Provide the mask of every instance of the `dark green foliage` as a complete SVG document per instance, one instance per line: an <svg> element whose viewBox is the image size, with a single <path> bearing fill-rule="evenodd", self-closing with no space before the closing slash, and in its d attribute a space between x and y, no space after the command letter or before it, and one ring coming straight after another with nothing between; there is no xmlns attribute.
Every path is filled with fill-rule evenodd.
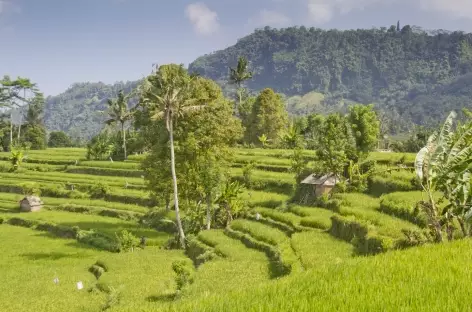
<svg viewBox="0 0 472 312"><path fill-rule="evenodd" d="M234 64L240 55L245 55L251 64L254 78L247 82L248 89L261 90L268 86L287 95L302 95L314 90L325 94L324 103L342 104L340 98L352 100L359 103L378 103L395 121L391 126L396 131L412 122L419 124L426 124L440 121L451 109L468 105L472 93L471 82L472 59L467 57L470 53L471 35L460 32L429 34L422 32L414 32L407 24L398 33L394 24L392 32L385 29L363 29L343 31L301 27L293 27L282 29L265 28L257 30L252 34L240 39L237 44L224 50L201 57L189 65L189 70L219 81L226 81L227 73L227 64ZM325 105L333 110L332 105Z"/></svg>
<svg viewBox="0 0 472 312"><path fill-rule="evenodd" d="M256 144L260 143L258 138L266 135L268 143L275 143L279 140L279 136L286 125L288 117L281 96L277 94L270 88L266 88L261 92L252 106L251 117L251 124L246 130L246 137L250 138L250 142Z"/></svg>
<svg viewBox="0 0 472 312"><path fill-rule="evenodd" d="M48 147L54 148L65 147L71 147L72 145L72 141L71 139L65 132L61 131L54 131L49 134Z"/></svg>
<svg viewBox="0 0 472 312"><path fill-rule="evenodd" d="M77 83L61 94L46 98L45 115L45 123L48 129L52 131L64 131L71 137L89 140L92 137L100 132L107 117L99 111L105 110L107 99L117 97L119 91L122 90L127 94L138 85L139 81L120 83L109 85L102 83ZM136 103L136 99L131 99L129 104L133 105Z"/></svg>
<svg viewBox="0 0 472 312"><path fill-rule="evenodd" d="M95 264L95 265L100 267L103 268L104 272L108 272L109 271L109 267L107 263L101 260L97 260Z"/></svg>
<svg viewBox="0 0 472 312"><path fill-rule="evenodd" d="M82 243L92 246L96 248L113 252L120 252L120 247L115 239L103 234L95 232L92 230L88 231L80 230L77 235L77 240Z"/></svg>
<svg viewBox="0 0 472 312"><path fill-rule="evenodd" d="M29 145L31 150L42 150L46 149L47 145L46 138L46 130L43 125L37 124L39 125L28 125L22 129L22 136L21 140Z"/></svg>
<svg viewBox="0 0 472 312"><path fill-rule="evenodd" d="M93 274L97 280L98 280L105 271L102 267L96 265L92 265L89 269L89 272Z"/></svg>

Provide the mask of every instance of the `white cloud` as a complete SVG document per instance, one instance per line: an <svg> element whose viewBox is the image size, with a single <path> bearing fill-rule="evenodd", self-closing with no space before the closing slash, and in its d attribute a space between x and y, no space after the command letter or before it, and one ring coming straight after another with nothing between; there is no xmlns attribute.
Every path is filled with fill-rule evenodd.
<svg viewBox="0 0 472 312"><path fill-rule="evenodd" d="M369 6L373 4L379 3L384 4L392 2L392 0L308 0L307 4L308 8L308 12L313 22L318 24L322 24L327 22L331 20L336 14L346 14L354 10L362 10Z"/></svg>
<svg viewBox="0 0 472 312"><path fill-rule="evenodd" d="M472 19L472 1L468 0L419 0L420 7L424 10L442 12L458 18L465 18Z"/></svg>
<svg viewBox="0 0 472 312"><path fill-rule="evenodd" d="M185 12L186 16L193 25L196 32L201 35L210 35L215 33L219 30L220 26L217 12L210 10L207 5L201 2L196 2L198 3L189 4L186 8Z"/></svg>
<svg viewBox="0 0 472 312"><path fill-rule="evenodd" d="M286 26L291 23L291 19L282 13L270 10L264 9L255 17L250 19L249 22L251 25L258 26L264 26L281 27Z"/></svg>
<svg viewBox="0 0 472 312"><path fill-rule="evenodd" d="M312 21L317 24L322 24L328 22L339 14L345 14L355 10L362 10L369 6L376 5L394 4L399 5L413 5L424 11L428 11L440 13L445 13L453 17L472 19L472 0L418 0L414 1L408 0L305 0L307 10Z"/></svg>

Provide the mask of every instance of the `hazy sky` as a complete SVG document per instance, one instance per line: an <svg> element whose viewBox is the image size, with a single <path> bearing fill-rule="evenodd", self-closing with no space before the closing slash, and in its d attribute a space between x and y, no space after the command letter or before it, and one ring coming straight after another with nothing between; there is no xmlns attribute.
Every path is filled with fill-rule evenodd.
<svg viewBox="0 0 472 312"><path fill-rule="evenodd" d="M204 0L195 2L184 0L0 0L0 75L23 76L32 78L46 95L58 94L75 82L98 81L109 83L122 80L135 80L150 72L153 63L162 64L172 62L188 64L198 56L233 45L238 38L250 33L256 28L265 26L280 27L295 25L314 26L324 28L365 28L389 26L400 20L402 24L418 25L428 29L442 29L472 31L472 0Z"/></svg>

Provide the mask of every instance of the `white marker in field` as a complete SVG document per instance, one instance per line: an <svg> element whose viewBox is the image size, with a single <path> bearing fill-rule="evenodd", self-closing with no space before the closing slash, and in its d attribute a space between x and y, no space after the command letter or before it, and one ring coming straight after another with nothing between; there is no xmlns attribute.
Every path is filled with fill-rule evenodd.
<svg viewBox="0 0 472 312"><path fill-rule="evenodd" d="M59 284L59 280L56 276L56 279L55 277L53 281L56 285Z"/></svg>
<svg viewBox="0 0 472 312"><path fill-rule="evenodd" d="M259 213L256 213L256 220L259 221L261 216Z"/></svg>
<svg viewBox="0 0 472 312"><path fill-rule="evenodd" d="M77 289L79 290L83 289L83 285L82 281L78 281L80 282L77 282Z"/></svg>

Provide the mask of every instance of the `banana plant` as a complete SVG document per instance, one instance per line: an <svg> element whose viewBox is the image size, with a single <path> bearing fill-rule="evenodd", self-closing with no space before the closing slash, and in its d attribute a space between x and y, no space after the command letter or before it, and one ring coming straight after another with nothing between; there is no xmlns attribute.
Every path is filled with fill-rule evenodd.
<svg viewBox="0 0 472 312"><path fill-rule="evenodd" d="M233 214L241 205L240 199L240 195L244 192L244 188L240 185L238 181L232 182L228 180L225 184L221 193L219 197L217 198L216 203L220 205L226 211L227 217L227 221L226 225L228 226L233 220Z"/></svg>
<svg viewBox="0 0 472 312"><path fill-rule="evenodd" d="M415 168L416 174L420 181L424 191L427 196L427 201L422 202L423 209L428 216L437 242L443 241L442 229L445 225L449 234L449 238L452 239L452 234L450 229L452 220L456 218L461 226L464 235L468 236L469 232L466 228L465 222L469 217L471 196L470 191L470 173L472 161L472 123L469 122L454 129L454 121L457 116L455 112L451 112L440 131L432 134L427 141L427 145L420 150L415 159ZM434 196L437 191L441 192L444 198L449 201L449 205L442 209L439 208Z"/></svg>
<svg viewBox="0 0 472 312"><path fill-rule="evenodd" d="M17 149L12 146L11 149L11 154L9 158L10 162L12 165L12 171L16 171L20 168L22 164L24 159L25 159L24 152L22 149Z"/></svg>

